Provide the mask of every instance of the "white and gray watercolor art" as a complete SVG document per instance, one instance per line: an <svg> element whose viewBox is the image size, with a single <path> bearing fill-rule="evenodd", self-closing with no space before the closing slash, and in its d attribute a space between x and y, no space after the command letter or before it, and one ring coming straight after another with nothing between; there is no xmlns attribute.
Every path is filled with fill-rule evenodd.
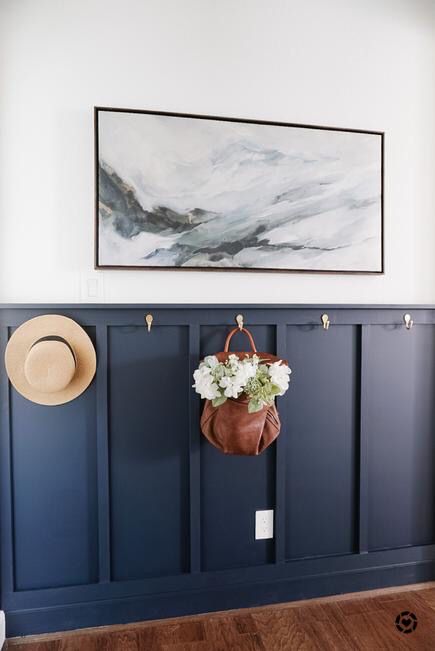
<svg viewBox="0 0 435 651"><path fill-rule="evenodd" d="M313 271L382 272L382 134L241 122L100 109L98 114L98 239L97 262L99 267L140 267L264 269Z"/></svg>

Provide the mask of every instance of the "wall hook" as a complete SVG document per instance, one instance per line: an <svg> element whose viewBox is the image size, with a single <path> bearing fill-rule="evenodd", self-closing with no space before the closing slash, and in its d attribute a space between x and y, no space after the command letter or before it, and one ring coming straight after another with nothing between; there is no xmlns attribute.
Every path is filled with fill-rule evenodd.
<svg viewBox="0 0 435 651"><path fill-rule="evenodd" d="M403 318L405 325L406 329L409 330L411 329L413 325L413 321L410 314L409 313L405 313L407 314L404 314Z"/></svg>
<svg viewBox="0 0 435 651"><path fill-rule="evenodd" d="M152 325L153 321L153 315L151 314L147 314L145 318L145 319L147 326L148 332L152 331L151 330Z"/></svg>
<svg viewBox="0 0 435 651"><path fill-rule="evenodd" d="M242 330L244 326L244 319L242 314L238 314L235 319L239 328L239 330Z"/></svg>
<svg viewBox="0 0 435 651"><path fill-rule="evenodd" d="M324 313L323 315L322 313L321 319L323 326L324 330L328 330L330 325L330 322L328 314Z"/></svg>

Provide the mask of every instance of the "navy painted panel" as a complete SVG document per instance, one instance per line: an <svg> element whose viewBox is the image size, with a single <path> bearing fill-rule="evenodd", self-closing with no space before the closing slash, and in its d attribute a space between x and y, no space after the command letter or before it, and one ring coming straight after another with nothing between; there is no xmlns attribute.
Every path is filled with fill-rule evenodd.
<svg viewBox="0 0 435 651"><path fill-rule="evenodd" d="M327 332L321 326L288 326L287 354L292 372L290 388L284 399L287 404L289 425L287 434L286 463L286 555L288 559L311 556L350 553L355 551L356 539L356 489L357 399L359 368L359 334L356 327L332 326Z"/></svg>
<svg viewBox="0 0 435 651"><path fill-rule="evenodd" d="M98 379L82 397L58 409L33 405L12 391L10 405L4 371L0 373L2 602L11 634L62 629L250 605L433 578L435 553L434 509L435 349L435 309L397 306L132 306L38 306L0 308L0 343L3 347L7 326L13 327L30 317L48 312L63 313L90 327L97 339ZM276 444L258 458L228 457L217 451L199 434L199 400L191 388L193 369L202 355L220 350L238 312L256 335L258 348L273 352L276 344L294 369L291 389L278 406L286 424ZM254 541L254 510L276 507L276 540ZM403 313L410 310L415 326L409 333L403 326ZM321 313L328 312L332 325L326 333L320 326ZM154 314L154 326L148 335L143 318L148 311ZM246 348L247 340L238 334L233 349ZM11 457L12 492L8 480ZM12 453L9 457L9 422Z"/></svg>
<svg viewBox="0 0 435 651"><path fill-rule="evenodd" d="M255 510L274 508L275 497L274 478L275 456L275 445L270 446L263 454L256 457L246 457L225 455L213 447L205 438L201 436L201 503L202 525L202 570L214 570L263 564L273 561L273 540L255 540ZM207 326L201 328L201 357L223 350L224 341L229 329L221 326ZM253 326L248 326L254 336L257 349L264 352L275 352L275 332L272 326ZM249 350L249 342L244 335L238 333L232 338L231 350Z"/></svg>
<svg viewBox="0 0 435 651"><path fill-rule="evenodd" d="M435 538L435 327L415 325L410 331L400 328L388 326L370 326L368 380L369 393L366 399L365 409L369 420L368 461L369 513L369 549L387 548L432 543Z"/></svg>
<svg viewBox="0 0 435 651"><path fill-rule="evenodd" d="M189 569L189 473L189 399L191 382L189 372L188 328L183 326L154 326L149 334L144 327L129 326L109 328L109 392L112 578L116 580L138 579L149 576L184 573Z"/></svg>
<svg viewBox="0 0 435 651"><path fill-rule="evenodd" d="M11 389L11 420L14 541L14 563L15 589L22 590L90 583L98 579L98 557L96 455L95 380L87 391L77 399L64 405L49 407L32 403ZM92 339L94 333L88 330Z"/></svg>

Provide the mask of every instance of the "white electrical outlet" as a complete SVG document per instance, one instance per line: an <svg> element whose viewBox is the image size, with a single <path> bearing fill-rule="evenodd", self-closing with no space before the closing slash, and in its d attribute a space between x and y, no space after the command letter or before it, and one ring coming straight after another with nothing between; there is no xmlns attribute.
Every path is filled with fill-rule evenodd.
<svg viewBox="0 0 435 651"><path fill-rule="evenodd" d="M266 539L270 539L274 537L274 510L260 510L255 512L255 540Z"/></svg>

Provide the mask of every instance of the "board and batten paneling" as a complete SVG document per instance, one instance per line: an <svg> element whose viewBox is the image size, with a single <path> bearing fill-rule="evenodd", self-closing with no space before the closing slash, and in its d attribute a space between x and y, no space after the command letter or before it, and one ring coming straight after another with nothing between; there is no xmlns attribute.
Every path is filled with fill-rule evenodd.
<svg viewBox="0 0 435 651"><path fill-rule="evenodd" d="M413 329L405 330L402 307L284 306L0 306L0 344L3 351L12 328L41 313L60 313L84 325L97 346L97 376L83 396L63 406L45 407L26 401L9 385L4 369L0 376L0 476L1 606L6 612L9 635L92 626L239 607L435 579L435 406L435 308L412 308ZM293 375L288 393L277 401L283 428L276 442L258 457L231 457L218 452L200 434L201 401L192 388L192 372L204 355L220 351L239 311L254 334L258 351L275 352L289 361ZM275 509L274 539L255 541L255 510ZM232 350L248 350L248 340L238 332L232 342ZM320 317L325 310L330 315L331 327L324 331ZM150 311L155 318L150 333L145 326L144 316Z"/></svg>
<svg viewBox="0 0 435 651"><path fill-rule="evenodd" d="M427 545L435 541L435 325L415 325L409 332L402 327L385 325L370 327L368 344L367 385L368 389L364 406L369 424L368 431L368 485L369 505L368 538L370 550L416 545Z"/></svg>
<svg viewBox="0 0 435 651"><path fill-rule="evenodd" d="M275 508L274 478L275 448L273 444L262 454L256 457L248 457L225 455L213 447L202 436L201 447L201 480L202 566L205 571L253 566L271 562L273 558L274 544L273 540L255 540L254 533L255 511ZM218 326L203 326L201 330L201 357L223 350L226 331ZM254 337L257 350L274 353L276 347L274 328L266 325L260 326L254 325L249 327ZM231 351L249 351L249 341L243 333L236 333L231 341Z"/></svg>
<svg viewBox="0 0 435 651"><path fill-rule="evenodd" d="M30 402L11 388L10 402L11 420L11 457L14 534L13 538L14 576L16 590L25 590L94 583L98 577L97 539L96 422L95 383L77 399L63 405L48 407ZM93 332L88 332L94 340Z"/></svg>
<svg viewBox="0 0 435 651"><path fill-rule="evenodd" d="M112 573L113 580L127 580L169 574L179 574L188 571L188 466L189 418L188 328L183 326L164 326L154 325L151 336L144 327L126 326L109 328L109 405Z"/></svg>
<svg viewBox="0 0 435 651"><path fill-rule="evenodd" d="M292 368L291 389L283 399L287 402L288 426L286 438L286 555L288 559L302 557L352 553L356 551L356 529L357 507L356 501L357 473L359 361L359 332L355 326L332 326L327 332L320 326L290 326L287 330L287 352Z"/></svg>

